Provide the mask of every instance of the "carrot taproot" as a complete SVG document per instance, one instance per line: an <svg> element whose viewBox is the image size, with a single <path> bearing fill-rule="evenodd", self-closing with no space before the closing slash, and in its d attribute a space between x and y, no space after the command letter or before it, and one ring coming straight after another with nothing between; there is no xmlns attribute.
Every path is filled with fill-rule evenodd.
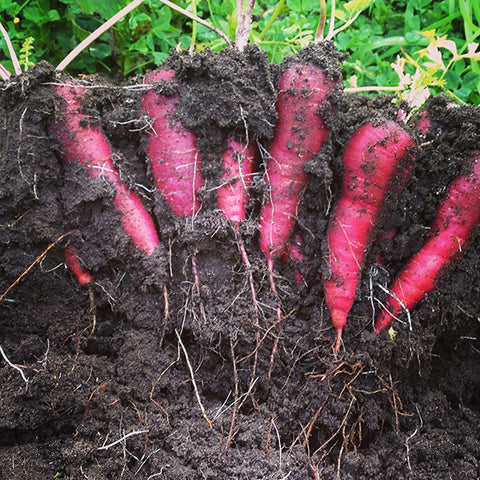
<svg viewBox="0 0 480 480"><path fill-rule="evenodd" d="M267 260L268 270L273 271L274 258L282 258L297 215L299 205L307 183L307 174L303 169L304 162L312 158L320 149L329 132L319 111L336 84L319 67L311 65L299 65L295 64L287 68L281 77L278 87L279 91L276 106L278 118L266 165L265 179L270 188L268 200L262 207L260 217L260 247Z"/></svg>
<svg viewBox="0 0 480 480"><path fill-rule="evenodd" d="M249 200L249 190L255 169L257 156L257 150L255 146L236 141L232 138L227 138L227 148L222 154L222 161L223 173L221 177L222 184L217 192L217 202L219 207L225 216L233 225L238 247L247 271L253 304L256 317L256 323L259 324L259 310L253 278L251 265L240 231L240 225L246 216L246 211Z"/></svg>
<svg viewBox="0 0 480 480"><path fill-rule="evenodd" d="M342 331L354 301L363 263L365 253L374 233L375 225L383 204L385 196L396 172L401 168L401 164L414 144L413 138L394 121L385 121L377 125L368 123L359 128L350 139L343 155L344 171L341 195L327 229L327 242L328 248L327 271L323 276L325 299L330 312L332 322L337 332L334 351L338 353L341 343Z"/></svg>
<svg viewBox="0 0 480 480"><path fill-rule="evenodd" d="M146 151L151 163L152 171L156 187L176 215L182 217L192 216L199 211L201 204L197 193L203 182L201 172L201 158L196 146L196 135L184 128L180 121L176 116L177 106L180 99L179 93L172 96L156 93L153 87L144 94L142 102L142 111L152 119L152 127L150 132ZM172 70L159 70L146 75L144 83L151 84L158 82L174 83L176 73Z"/></svg>
<svg viewBox="0 0 480 480"><path fill-rule="evenodd" d="M113 151L103 132L90 124L89 118L81 111L81 103L85 93L85 88L75 83L68 85L56 85L56 92L64 100L63 111L63 118L57 121L51 128L52 135L56 136L62 145L62 157L67 162L79 162L85 166L91 178L100 177L109 180L115 188L115 196L113 200L116 207L122 214L121 221L123 229L130 237L134 245L148 255L151 255L159 244L159 240L153 220L151 216L136 193L128 188L126 184L121 180L119 170L115 167L112 159Z"/></svg>
<svg viewBox="0 0 480 480"><path fill-rule="evenodd" d="M78 282L82 285L87 285L93 282L93 277L91 273L81 264L78 256L76 247L70 243L65 247L64 252L64 260L66 265L69 269L77 278Z"/></svg>
<svg viewBox="0 0 480 480"><path fill-rule="evenodd" d="M389 297L384 309L376 319L374 330L377 333L389 326L392 320L404 311L408 311L412 309L436 287L440 273L465 252L468 243L471 239L475 229L480 223L480 152L475 152L468 161L471 165L469 174L460 175L450 184L446 198L442 201L437 210L436 215L430 227L431 236L400 273L389 290Z"/></svg>
<svg viewBox="0 0 480 480"><path fill-rule="evenodd" d="M303 265L305 261L305 256L302 250L303 238L301 234L297 232L293 237L287 244L283 258L284 262L290 260L294 265L294 275L295 281L297 286L306 280L305 279L303 273L299 270L298 265Z"/></svg>
<svg viewBox="0 0 480 480"><path fill-rule="evenodd" d="M217 192L217 199L218 205L224 214L226 218L236 225L245 219L247 206L249 201L249 190L255 169L257 153L256 148L252 145L248 146L231 138L227 138L227 147L222 154L222 160L223 173L221 178L222 184Z"/></svg>

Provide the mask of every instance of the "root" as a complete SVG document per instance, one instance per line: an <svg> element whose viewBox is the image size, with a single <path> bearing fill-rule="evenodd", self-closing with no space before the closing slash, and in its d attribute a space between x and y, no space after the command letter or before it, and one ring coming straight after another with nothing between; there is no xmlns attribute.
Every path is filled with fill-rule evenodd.
<svg viewBox="0 0 480 480"><path fill-rule="evenodd" d="M0 353L3 358L10 367L18 371L20 374L22 378L25 383L25 392L27 392L29 384L29 378L26 377L24 373L22 368L18 365L12 363L6 355L2 347L0 345Z"/></svg>
<svg viewBox="0 0 480 480"><path fill-rule="evenodd" d="M64 234L59 237L44 250L17 279L12 283L0 297L0 303L2 302L11 289L15 287L22 279L22 278L28 274L33 267L43 259L50 250L65 238L75 232L77 230L72 230Z"/></svg>
<svg viewBox="0 0 480 480"><path fill-rule="evenodd" d="M245 246L241 237L239 229L239 224L236 224L234 229L237 243L239 249L244 263L246 268L250 287L252 299L253 304L255 313L255 318L256 322L254 326L259 327L259 310L256 292L253 279L251 263L250 262L246 251Z"/></svg>
<svg viewBox="0 0 480 480"><path fill-rule="evenodd" d="M192 268L194 279L194 284L196 293L198 297L201 317L205 325L206 323L206 318L205 309L201 298L200 283L195 253L192 257Z"/></svg>
<svg viewBox="0 0 480 480"><path fill-rule="evenodd" d="M102 389L106 387L107 384L105 382L94 389L91 393L88 399L86 404L84 413L85 415L89 413L89 404L92 399L97 392Z"/></svg>
<svg viewBox="0 0 480 480"><path fill-rule="evenodd" d="M93 289L92 289L91 285L88 285L89 296L90 304L90 308L89 312L91 316L91 321L92 327L88 338L90 338L93 334L95 330L96 326L96 307Z"/></svg>
<svg viewBox="0 0 480 480"><path fill-rule="evenodd" d="M190 364L188 353L181 339L179 332L175 328L175 333L176 333L179 344L184 354L187 364L195 394L198 403L201 411L202 415L209 425L210 429L213 429L213 425L207 414L200 397L199 391L195 380L194 373L191 363Z"/></svg>
<svg viewBox="0 0 480 480"><path fill-rule="evenodd" d="M273 261L270 257L267 262L268 266L269 273L269 277L271 289L275 296L277 300L277 305L276 312L277 320L276 324L281 324L282 318L281 305L276 286L273 276ZM275 358L277 355L278 351L279 337L275 337L274 343L270 357L270 364L267 376L270 380L273 369Z"/></svg>
<svg viewBox="0 0 480 480"><path fill-rule="evenodd" d="M234 398L232 414L230 424L229 432L225 443L222 448L222 452L228 450L232 440L236 417L238 409L239 385L238 373L237 368L237 362L235 356L234 345L232 340L230 337L230 350L232 358L233 369L234 379Z"/></svg>
<svg viewBox="0 0 480 480"><path fill-rule="evenodd" d="M256 328L255 341L256 346L252 370L252 382L256 375L258 359L258 349L260 341L260 317L259 308L253 277L251 264L242 239L239 229L239 224L236 224L234 229L237 243L239 249L246 269L255 314L255 320L254 327Z"/></svg>

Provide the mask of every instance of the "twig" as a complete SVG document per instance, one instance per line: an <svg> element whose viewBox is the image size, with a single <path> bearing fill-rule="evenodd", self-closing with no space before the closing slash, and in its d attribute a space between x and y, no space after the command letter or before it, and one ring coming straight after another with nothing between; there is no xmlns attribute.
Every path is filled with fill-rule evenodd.
<svg viewBox="0 0 480 480"><path fill-rule="evenodd" d="M85 416L89 411L89 404L95 394L100 390L106 387L107 384L105 382L94 389L91 393L88 399L85 408L85 412L84 410Z"/></svg>
<svg viewBox="0 0 480 480"><path fill-rule="evenodd" d="M343 445L342 443L338 457L338 461L336 475L339 480L341 477L340 473L341 461L345 447L344 443Z"/></svg>
<svg viewBox="0 0 480 480"><path fill-rule="evenodd" d="M77 230L72 230L64 234L59 237L44 250L39 257L37 257L31 265L14 281L0 297L0 304L5 297L13 287L17 285L25 275L27 275L32 268L43 259L50 250L67 236L75 232Z"/></svg>
<svg viewBox="0 0 480 480"><path fill-rule="evenodd" d="M27 391L28 390L29 380L25 375L21 367L19 366L14 364L9 360L4 351L2 347L0 345L0 352L2 356L8 365L13 368L17 370L20 374L22 378L26 385L25 386L25 391Z"/></svg>
<svg viewBox="0 0 480 480"><path fill-rule="evenodd" d="M184 354L191 378L194 389L195 395L201 411L202 415L207 422L210 428L213 429L213 425L209 418L203 405L200 396L199 391L196 384L194 376L194 372L189 359L187 351L182 341L179 333L177 329L174 330L178 339L179 344Z"/></svg>
<svg viewBox="0 0 480 480"><path fill-rule="evenodd" d="M22 73L21 67L10 39L8 34L6 30L0 22L0 31L5 39L6 43L10 56L14 69L16 75L21 75ZM8 79L10 75L11 74L6 78ZM4 67L2 68L6 71Z"/></svg>
<svg viewBox="0 0 480 480"><path fill-rule="evenodd" d="M234 401L229 405L225 406L229 398L230 392L227 397L227 398L222 405L217 411L212 421L215 421L223 415L228 409L232 408L235 404L239 404L237 411L242 406L245 401L246 397L248 397L251 393L259 377L255 377L251 382L247 391L242 394Z"/></svg>
<svg viewBox="0 0 480 480"><path fill-rule="evenodd" d="M324 449L332 439L334 439L337 435L342 429L346 423L348 417L351 409L356 398L352 398L350 402L346 412L339 426L335 432L315 451L313 455L317 455L316 454Z"/></svg>
<svg viewBox="0 0 480 480"><path fill-rule="evenodd" d="M107 450L112 447L124 441L129 437L140 434L147 433L150 431L146 428L145 430L135 431L133 431L125 435L121 438L107 445L103 445L103 446L97 448L97 450Z"/></svg>
<svg viewBox="0 0 480 480"><path fill-rule="evenodd" d="M330 393L328 393L325 398L321 405L319 407L314 415L313 419L307 425L306 432L304 428L302 431L293 442L292 446L296 444L299 440L303 432L305 436L305 438L303 442L303 448L307 448L309 438L311 434L313 428L320 414L330 397Z"/></svg>

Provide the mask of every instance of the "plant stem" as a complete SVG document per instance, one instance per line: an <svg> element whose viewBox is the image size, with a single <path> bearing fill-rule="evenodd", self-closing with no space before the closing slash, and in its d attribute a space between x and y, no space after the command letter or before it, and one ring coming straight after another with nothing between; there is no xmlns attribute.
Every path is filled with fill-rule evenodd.
<svg viewBox="0 0 480 480"><path fill-rule="evenodd" d="M22 72L19 62L14 49L13 48L11 41L8 34L6 30L0 22L0 30L6 42L6 43L14 69L16 75L20 75ZM9 78L8 76L7 79Z"/></svg>
<svg viewBox="0 0 480 480"><path fill-rule="evenodd" d="M59 71L62 71L89 45L101 35L132 10L142 3L145 0L134 0L108 20L93 32L70 52L60 63L55 69Z"/></svg>
<svg viewBox="0 0 480 480"><path fill-rule="evenodd" d="M389 91L402 91L404 88L400 86L363 86L361 87L347 87L342 91L349 93L366 92Z"/></svg>
<svg viewBox="0 0 480 480"><path fill-rule="evenodd" d="M315 34L314 43L317 43L324 39L323 34L326 22L326 4L325 0L320 0L320 17L316 32Z"/></svg>
<svg viewBox="0 0 480 480"><path fill-rule="evenodd" d="M70 63L77 56L92 42L132 10L142 3L145 0L133 0L132 2L113 16L97 29L93 32L67 55L56 68L56 70L63 71ZM228 46L231 46L231 41L223 32L204 20L182 8L167 0L159 0L164 4L210 29L216 33L226 42Z"/></svg>
<svg viewBox="0 0 480 480"><path fill-rule="evenodd" d="M329 31L327 37L327 39L333 39L334 34L335 14L335 0L332 0L331 11L331 19L329 27Z"/></svg>
<svg viewBox="0 0 480 480"><path fill-rule="evenodd" d="M197 21L193 20L192 24L192 28L191 43L189 49L189 53L193 53L195 47L197 32ZM197 18L197 9L196 0L191 0L192 10L193 15Z"/></svg>
<svg viewBox="0 0 480 480"><path fill-rule="evenodd" d="M209 29L213 31L223 39L229 47L233 44L225 33L208 22L182 8L168 0L159 0L164 4L168 6L174 10L199 23Z"/></svg>
<svg viewBox="0 0 480 480"><path fill-rule="evenodd" d="M270 29L270 28L280 14L283 7L285 3L285 0L279 0L279 1L270 18L266 25L262 31L259 35L259 40L262 41L266 34Z"/></svg>
<svg viewBox="0 0 480 480"><path fill-rule="evenodd" d="M246 8L244 5L246 0L237 0L237 26L235 38L235 46L239 51L243 51L248 42L249 37L251 28L253 9L255 4L255 0L250 0Z"/></svg>
<svg viewBox="0 0 480 480"><path fill-rule="evenodd" d="M10 77L11 75L9 71L0 63L0 77L3 81L7 81Z"/></svg>

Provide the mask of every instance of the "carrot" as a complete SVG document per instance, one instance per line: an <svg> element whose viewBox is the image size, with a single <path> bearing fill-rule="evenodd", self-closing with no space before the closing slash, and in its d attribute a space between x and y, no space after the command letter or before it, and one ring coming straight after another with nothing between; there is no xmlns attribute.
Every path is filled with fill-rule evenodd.
<svg viewBox="0 0 480 480"><path fill-rule="evenodd" d="M440 272L449 266L452 262L463 254L468 243L471 239L474 231L480 222L480 152L474 152L473 156L467 161L471 163L469 174L458 176L449 186L447 197L442 201L437 210L436 215L430 227L431 236L409 262L395 280L389 292L389 298L385 308L376 319L374 330L377 333L389 326L393 318L397 317L404 309L408 311L413 308L435 288Z"/></svg>
<svg viewBox="0 0 480 480"><path fill-rule="evenodd" d="M416 116L415 120L416 122L416 127L419 133L424 136L427 134L431 127L431 120L428 116L428 112L425 110L421 110Z"/></svg>
<svg viewBox="0 0 480 480"><path fill-rule="evenodd" d="M253 174L255 170L257 153L254 146L248 146L229 137L227 140L228 148L222 153L223 161L222 165L224 171L221 178L222 182L222 186L217 190L217 199L218 205L224 214L226 218L236 225L246 218L246 209L249 199L248 191L251 184Z"/></svg>
<svg viewBox="0 0 480 480"><path fill-rule="evenodd" d="M276 106L278 118L266 166L265 178L270 187L269 201L262 207L260 217L260 247L267 260L268 268L272 273L274 258L281 258L285 251L286 245L297 216L298 208L307 183L307 173L303 171L303 163L313 157L320 149L329 132L318 109L324 104L328 94L334 87L335 83L318 67L310 65L292 65L286 69L280 80Z"/></svg>
<svg viewBox="0 0 480 480"><path fill-rule="evenodd" d="M76 247L72 244L68 244L64 251L64 259L67 266L77 278L79 283L82 285L87 285L93 282L93 277L89 271L84 268L81 264L79 259L77 255L77 251Z"/></svg>
<svg viewBox="0 0 480 480"><path fill-rule="evenodd" d="M283 256L283 260L286 261L290 260L294 263L302 265L305 261L305 257L302 251L303 237L298 233L296 233L291 241L288 242L286 248L285 252ZM305 280L304 276L300 270L295 265L294 275L295 281L298 286Z"/></svg>
<svg viewBox="0 0 480 480"><path fill-rule="evenodd" d="M196 135L185 129L176 116L177 105L180 99L179 95L168 96L156 93L154 89L150 89L145 93L142 103L142 111L152 118L153 122L147 145L147 153L151 163L154 180L157 189L166 200L175 214L181 217L191 216L198 212L201 205L197 193L203 182L201 174L201 160L196 145ZM175 75L173 70L160 70L149 74L145 78L145 83L164 82L174 82Z"/></svg>
<svg viewBox="0 0 480 480"><path fill-rule="evenodd" d="M113 152L103 132L89 124L89 118L81 112L81 102L85 92L85 88L77 84L73 84L56 86L57 94L61 96L65 102L63 108L64 117L51 128L52 134L56 135L63 147L63 159L68 162L81 162L86 168L91 178L100 177L105 178L111 182L115 188L114 205L122 214L121 220L124 231L130 236L133 244L148 255L152 254L159 243L158 237L153 220L136 193L130 190L120 179L119 171L114 165L112 159Z"/></svg>
<svg viewBox="0 0 480 480"><path fill-rule="evenodd" d="M330 221L327 232L328 254L328 273L323 276L325 299L337 334L334 351L338 352L341 342L342 331L347 319L348 314L353 304L366 250L370 243L385 195L391 185L395 174L400 168L406 169L401 164L407 153L413 147L414 142L410 135L394 122L386 121L376 126L370 122L362 126L352 136L344 152L344 172L341 196Z"/></svg>
<svg viewBox="0 0 480 480"><path fill-rule="evenodd" d="M259 320L259 312L254 283L251 268L251 264L240 233L240 223L245 219L246 213L246 209L249 199L249 190L256 164L257 154L257 150L253 145L249 146L243 143L238 142L231 138L227 138L227 143L228 147L222 154L223 162L222 185L217 192L217 203L227 219L233 224L238 247L247 271L257 324Z"/></svg>

